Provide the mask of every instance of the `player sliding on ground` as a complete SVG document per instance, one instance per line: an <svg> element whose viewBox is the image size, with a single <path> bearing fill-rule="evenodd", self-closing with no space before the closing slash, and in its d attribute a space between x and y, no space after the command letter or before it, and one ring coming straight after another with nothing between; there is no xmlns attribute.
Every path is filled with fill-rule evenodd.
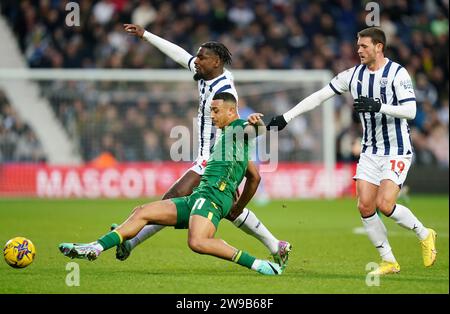
<svg viewBox="0 0 450 314"><path fill-rule="evenodd" d="M349 91L354 99L354 108L359 114L363 126L362 149L355 176L359 210L362 218L363 225L369 238L380 254L382 261L372 274L382 275L400 272L400 266L393 254L387 235L386 227L376 212L377 208L385 215L403 227L413 231L419 239L422 247L423 262L426 267L432 266L436 259L436 231L425 227L407 207L396 203L397 197L405 180L412 161L413 152L407 119L414 119L416 112L416 100L411 78L404 67L384 57L386 38L384 32L377 28L367 28L358 33L357 46L361 64L338 74L329 84L317 92L309 96L283 115L274 117L268 125L268 129L273 128L281 130L295 117L314 108L333 96Z"/></svg>
<svg viewBox="0 0 450 314"><path fill-rule="evenodd" d="M192 167L185 172L183 176L176 181L161 199L166 199L190 195L195 187L199 184L205 169L206 163L210 155L212 126L211 119L211 102L214 95L223 92L232 94L238 103L238 95L235 88L232 74L224 66L231 63L231 53L222 43L214 42L207 42L201 45L196 55L192 56L182 48L134 24L125 24L124 28L127 33L147 41L156 47L163 53L193 73L194 80L198 82L199 101L198 116L198 156ZM249 208L233 208L225 218L229 220L237 227L261 241L271 253L274 259L280 266L284 266L288 261L288 257L291 250L291 245L288 241L277 240ZM164 226L157 224L151 224L146 226L133 238L122 243L116 250L116 258L120 260L128 259L132 249L161 230Z"/></svg>
<svg viewBox="0 0 450 314"><path fill-rule="evenodd" d="M249 117L247 122L239 118L236 100L232 94L226 93L215 94L211 107L211 117L214 125L222 130L221 135L214 147L199 185L191 195L159 201L136 207L128 219L114 230L103 236L95 242L84 244L61 243L58 248L67 257L94 260L104 251L117 246L125 241L134 237L148 224L157 224L182 228L188 228L188 246L197 253L211 255L234 262L265 275L281 275L283 268L276 263L258 259L229 245L224 240L213 238L220 220L226 217L233 206L235 192L245 175L247 179L242 193L236 202L234 207L238 209L244 208L256 192L260 179L257 169L249 159L251 146L258 131L265 131L264 124L261 119L261 114L253 114Z"/></svg>

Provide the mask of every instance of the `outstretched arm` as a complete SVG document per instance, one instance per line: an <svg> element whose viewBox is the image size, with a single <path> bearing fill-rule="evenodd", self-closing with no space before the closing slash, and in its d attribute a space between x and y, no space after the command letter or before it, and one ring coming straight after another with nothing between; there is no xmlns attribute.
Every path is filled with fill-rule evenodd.
<svg viewBox="0 0 450 314"><path fill-rule="evenodd" d="M287 112L282 115L277 116L271 119L270 123L266 126L269 131L271 127L277 128L280 132L292 119L305 112L312 110L323 102L335 95L335 93L331 87L328 85L323 88L307 97Z"/></svg>
<svg viewBox="0 0 450 314"><path fill-rule="evenodd" d="M141 26L133 24L124 24L125 31L140 38L142 38L149 42L156 47L162 52L166 55L185 68L186 68L192 71L194 70L189 67L189 63L194 57L182 48L154 34L143 29Z"/></svg>

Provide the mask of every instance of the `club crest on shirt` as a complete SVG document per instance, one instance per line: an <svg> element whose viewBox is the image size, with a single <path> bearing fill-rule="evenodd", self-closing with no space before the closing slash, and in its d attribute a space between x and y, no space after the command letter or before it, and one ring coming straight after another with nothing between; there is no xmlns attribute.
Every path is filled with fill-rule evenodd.
<svg viewBox="0 0 450 314"><path fill-rule="evenodd" d="M384 88L385 87L387 86L388 80L388 79L384 77L380 79L380 87Z"/></svg>

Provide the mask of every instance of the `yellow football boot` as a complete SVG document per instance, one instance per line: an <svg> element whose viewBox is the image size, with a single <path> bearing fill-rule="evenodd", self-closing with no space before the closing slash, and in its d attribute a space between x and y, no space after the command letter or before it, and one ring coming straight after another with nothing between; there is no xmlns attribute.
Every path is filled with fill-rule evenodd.
<svg viewBox="0 0 450 314"><path fill-rule="evenodd" d="M433 229L428 228L429 231L429 235L424 240L420 241L422 249L423 261L425 267L429 267L433 265L436 260L437 251L436 246L435 247L437 234L436 233Z"/></svg>
<svg viewBox="0 0 450 314"><path fill-rule="evenodd" d="M398 263L398 262L393 263L385 261L382 261L378 267L378 268L369 273L371 275L382 275L398 273L400 272L400 266Z"/></svg>

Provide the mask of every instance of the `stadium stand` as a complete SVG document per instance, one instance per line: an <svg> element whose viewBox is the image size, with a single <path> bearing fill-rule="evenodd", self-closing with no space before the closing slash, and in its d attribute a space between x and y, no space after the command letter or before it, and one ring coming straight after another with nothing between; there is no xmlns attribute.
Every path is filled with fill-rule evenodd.
<svg viewBox="0 0 450 314"><path fill-rule="evenodd" d="M366 26L364 6L361 1L341 0L312 2L279 0L265 1L225 0L157 1L127 1L123 0L79 1L81 10L81 23L79 27L69 28L64 24L66 1L24 1L4 0L1 5L1 12L6 17L31 68L178 68L177 64L166 58L152 46L128 36L122 30L122 23L137 23L193 53L203 41L216 40L225 43L233 54L232 69L331 69L335 74L359 62L355 50L355 33ZM448 88L449 84L448 31L448 1L384 1L378 1L381 7L381 25L388 35L388 57L405 65L415 82L418 110L416 119L411 122L411 135L416 152L416 162L427 165L438 164L448 168L449 163L448 142ZM120 161L167 159L170 145L167 129L176 124L192 126L192 119L195 115L196 100L172 99L168 101L144 96L127 99L122 97L94 98L86 94L79 98L79 89L87 87L68 84L53 84L48 96L56 113L78 145L84 160L92 160L104 151L110 152ZM358 140L360 124L352 110L352 99L340 98L336 100L337 156L338 161L355 161L355 144ZM299 142L295 134L285 134L280 152L280 160L302 160L309 150L308 141ZM257 109L265 112L267 116L276 112L277 101L286 101L289 107L295 105L300 99L264 99L244 98L250 107L261 103L270 104ZM149 96L166 87L157 85L143 88ZM107 90L113 90L120 86L101 86ZM132 132L121 132L132 127Z"/></svg>
<svg viewBox="0 0 450 314"><path fill-rule="evenodd" d="M36 162L43 162L47 160L41 144L37 138L37 136L29 126L21 120L17 113L12 107L3 91L0 88L0 162L4 163L13 161Z"/></svg>

